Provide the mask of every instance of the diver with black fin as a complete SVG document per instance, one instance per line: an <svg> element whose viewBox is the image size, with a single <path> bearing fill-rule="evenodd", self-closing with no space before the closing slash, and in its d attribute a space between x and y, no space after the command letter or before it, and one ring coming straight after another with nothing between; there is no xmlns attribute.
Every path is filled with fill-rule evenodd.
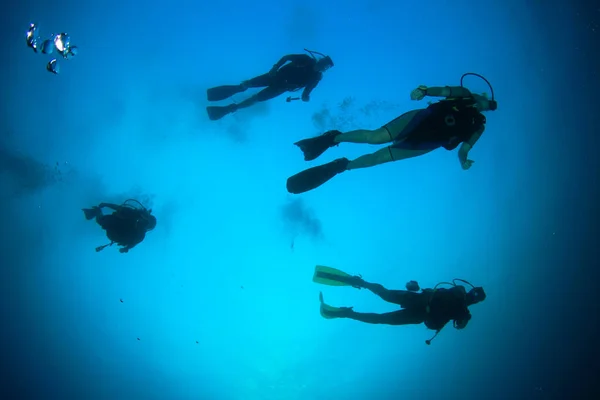
<svg viewBox="0 0 600 400"><path fill-rule="evenodd" d="M268 73L244 81L237 85L225 85L207 89L207 100L212 101L219 101L224 100L234 95L245 91L250 88L264 88L258 93L239 103L234 103L224 106L207 106L207 112L210 120L217 120L240 109L249 107L257 103L275 98L286 92L294 92L304 88L300 99L305 102L309 102L311 93L323 78L323 73L335 65L330 57L318 52L304 49L311 55L303 54L290 54L283 57L276 63ZM291 96L288 101L292 100Z"/></svg>
<svg viewBox="0 0 600 400"><path fill-rule="evenodd" d="M424 323L427 328L435 331L435 335L430 339L425 341L428 346L448 322L452 321L455 329L464 329L471 319L470 306L485 300L486 295L482 287L476 287L463 279L455 279L451 282L441 282L431 289L421 289L416 281L409 281L406 285L406 290L389 290L379 284L367 282L360 276L353 276L337 269L324 266L316 266L312 282L332 286L351 286L359 289L364 288L379 296L384 301L402 306L401 310L381 314L355 312L352 307L335 307L325 304L322 293L319 294L320 306L320 313L325 319L347 318L371 324L404 325ZM464 286L455 284L457 281L468 284L472 288L467 292ZM448 289L438 287L444 284L451 285Z"/></svg>
<svg viewBox="0 0 600 400"><path fill-rule="evenodd" d="M287 183L288 192L294 194L302 193L315 189L344 171L367 168L386 163L421 156L441 147L450 151L461 145L457 155L463 171L470 169L473 163L468 157L470 151L485 130L486 118L482 113L497 110L497 104L491 84L483 76L473 73L464 73L460 80L460 86L430 87L420 86L411 92L411 100L421 100L426 96L445 98L430 104L427 108L408 111L380 128L373 130L360 129L343 133L337 130L331 130L317 137L301 140L293 144L300 148L306 161L314 160L327 150L341 143L391 144L373 153L364 155L354 160L339 158L329 163L307 169L288 178ZM477 76L487 83L491 91L491 100L485 93L481 95L473 93L463 85L464 78L470 75Z"/></svg>
<svg viewBox="0 0 600 400"><path fill-rule="evenodd" d="M97 206L90 208L82 209L87 220L95 219L98 224L105 230L110 243L96 247L96 253L109 246L116 244L123 247L118 252L126 253L144 240L146 233L154 229L157 222L156 217L151 214L152 210L146 208L138 201L134 199L128 199L121 205L109 203L101 203ZM105 216L101 210L106 207L115 211L111 214Z"/></svg>

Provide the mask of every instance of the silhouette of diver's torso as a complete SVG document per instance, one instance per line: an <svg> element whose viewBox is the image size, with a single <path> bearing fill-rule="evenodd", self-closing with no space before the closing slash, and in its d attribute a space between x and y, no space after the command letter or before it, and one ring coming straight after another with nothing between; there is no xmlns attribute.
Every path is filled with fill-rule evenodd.
<svg viewBox="0 0 600 400"><path fill-rule="evenodd" d="M134 209L125 207L122 210L116 211L109 215L103 215L97 219L98 224L106 231L108 239L122 246L138 244L144 240L146 231L146 227L142 224L140 224L141 216L141 211Z"/></svg>
<svg viewBox="0 0 600 400"><path fill-rule="evenodd" d="M308 55L303 55L303 57L287 64L281 67L276 74L274 85L277 86L283 86L293 88L302 88L316 81L320 81L322 78L322 73L315 70L316 61Z"/></svg>

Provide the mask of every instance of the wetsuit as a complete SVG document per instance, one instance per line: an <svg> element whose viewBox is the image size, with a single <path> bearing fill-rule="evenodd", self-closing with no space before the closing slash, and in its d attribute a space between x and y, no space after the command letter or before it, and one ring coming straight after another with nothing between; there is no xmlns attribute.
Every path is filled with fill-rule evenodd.
<svg viewBox="0 0 600 400"><path fill-rule="evenodd" d="M387 302L402 306L401 310L381 314L356 312L350 309L345 309L343 317L352 319L371 324L403 325L424 323L428 328L439 331L450 321L454 319L456 328L464 328L471 317L467 304L465 287L461 286L456 286L449 289L439 288L435 290L425 289L420 293L411 292L403 290L389 290L378 284L365 282L360 285L369 290Z"/></svg>
<svg viewBox="0 0 600 400"><path fill-rule="evenodd" d="M476 103L473 98L453 98L439 101L430 105L413 116L407 125L402 119L406 113L385 125L383 125L395 142L389 147L396 148L422 150L431 150L441 147L451 150L455 149L462 142L469 142L477 132L482 132L485 126L486 120L485 116L475 107Z"/></svg>
<svg viewBox="0 0 600 400"><path fill-rule="evenodd" d="M283 57L273 68L273 73L270 72L251 79L244 82L244 86L250 88L255 88L266 87L260 92L239 104L239 108L249 105L254 103L268 100L276 97L288 91L294 91L304 88L302 95L303 101L308 101L311 93L321 80L324 75L315 69L316 60L308 55L304 54L291 54Z"/></svg>
<svg viewBox="0 0 600 400"><path fill-rule="evenodd" d="M109 240L121 246L124 246L125 252L134 247L145 239L145 235L148 227L147 221L142 217L142 211L133 208L120 206L111 204L104 205L115 210L112 214L106 215L99 214L96 218L96 222L104 229Z"/></svg>

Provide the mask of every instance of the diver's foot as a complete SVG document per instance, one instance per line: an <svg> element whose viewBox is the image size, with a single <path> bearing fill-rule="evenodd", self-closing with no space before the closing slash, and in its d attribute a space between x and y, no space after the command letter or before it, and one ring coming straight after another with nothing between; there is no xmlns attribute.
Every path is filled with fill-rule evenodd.
<svg viewBox="0 0 600 400"><path fill-rule="evenodd" d="M321 304L320 307L320 312L321 316L327 319L341 318L345 318L350 316L353 312L353 307L335 307L325 304L324 301L322 291L319 294L319 300Z"/></svg>
<svg viewBox="0 0 600 400"><path fill-rule="evenodd" d="M344 318L348 318L353 312L353 307L336 307L330 306L326 304L321 304L320 309L320 313L323 318L329 319Z"/></svg>
<svg viewBox="0 0 600 400"><path fill-rule="evenodd" d="M101 209L97 207L92 207L94 208L86 209L82 209L82 210L84 213L86 220L91 220L97 217L102 215L102 213Z"/></svg>
<svg viewBox="0 0 600 400"><path fill-rule="evenodd" d="M301 140L295 143L294 144L300 148L304 155L305 161L310 161L316 159L328 149L335 146L339 144L335 142L335 138L343 132L336 130L330 130L319 136L312 138Z"/></svg>
<svg viewBox="0 0 600 400"><path fill-rule="evenodd" d="M359 276L352 276L352 277L348 279L348 283L353 287L359 289L365 288L365 281Z"/></svg>
<svg viewBox="0 0 600 400"><path fill-rule="evenodd" d="M237 111L239 107L237 103L233 103L226 106L207 106L206 109L210 120L214 121L219 120L229 114Z"/></svg>
<svg viewBox="0 0 600 400"><path fill-rule="evenodd" d="M344 157L343 157L330 162L335 165L335 170L337 174L341 173L347 170L350 163L350 160Z"/></svg>

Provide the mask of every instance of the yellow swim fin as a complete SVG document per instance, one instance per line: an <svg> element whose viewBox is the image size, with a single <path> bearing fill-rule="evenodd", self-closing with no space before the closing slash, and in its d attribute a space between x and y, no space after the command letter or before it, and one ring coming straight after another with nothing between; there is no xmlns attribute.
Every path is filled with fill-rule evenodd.
<svg viewBox="0 0 600 400"><path fill-rule="evenodd" d="M337 269L331 267L316 265L313 277L313 282L320 284L332 286L353 286L356 278L349 274Z"/></svg>
<svg viewBox="0 0 600 400"><path fill-rule="evenodd" d="M352 307L336 307L328 305L324 301L322 292L319 293L320 309L320 313L322 317L328 319L343 318L348 316L352 311Z"/></svg>

